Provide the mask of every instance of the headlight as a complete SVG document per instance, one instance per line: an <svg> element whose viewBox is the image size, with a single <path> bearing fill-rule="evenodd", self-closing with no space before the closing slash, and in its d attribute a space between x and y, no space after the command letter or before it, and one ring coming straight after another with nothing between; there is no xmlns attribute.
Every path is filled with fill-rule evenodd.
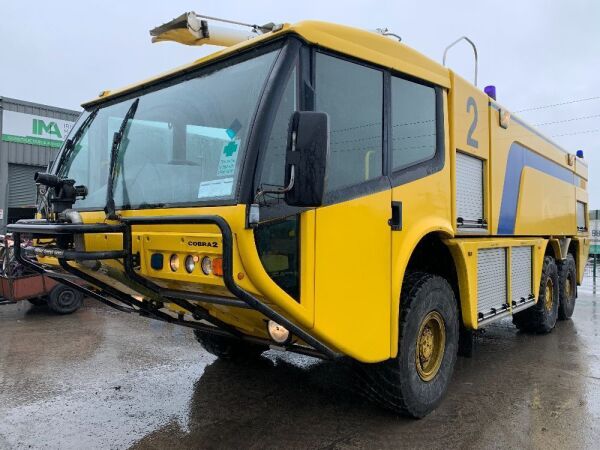
<svg viewBox="0 0 600 450"><path fill-rule="evenodd" d="M179 261L179 256L175 254L171 255L169 263L170 263L170 267L173 272L177 272L179 269L180 262Z"/></svg>
<svg viewBox="0 0 600 450"><path fill-rule="evenodd" d="M207 275L211 274L212 270L212 262L210 258L206 256L202 259L201 263L201 267L202 271L205 275Z"/></svg>
<svg viewBox="0 0 600 450"><path fill-rule="evenodd" d="M267 329L270 336L275 342L279 344L283 344L287 343L290 338L290 332L286 328L271 320L267 321Z"/></svg>
<svg viewBox="0 0 600 450"><path fill-rule="evenodd" d="M192 273L194 271L197 258L191 255L188 255L185 260L185 268L188 273Z"/></svg>

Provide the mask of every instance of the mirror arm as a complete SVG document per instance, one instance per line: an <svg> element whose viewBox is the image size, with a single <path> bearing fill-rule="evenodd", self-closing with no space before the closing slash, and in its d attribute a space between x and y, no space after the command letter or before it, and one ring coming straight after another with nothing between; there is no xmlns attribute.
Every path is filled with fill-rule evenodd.
<svg viewBox="0 0 600 450"><path fill-rule="evenodd" d="M254 198L253 204L257 204L259 198L267 194L284 194L291 191L293 189L295 181L295 165L290 165L290 180L288 186L278 189L263 189L257 192ZM296 148L296 131L293 131L292 134L291 151L294 152Z"/></svg>
<svg viewBox="0 0 600 450"><path fill-rule="evenodd" d="M257 203L258 199L263 196L267 194L284 194L292 190L294 186L295 180L295 166L291 164L290 169L290 181L287 187L276 189L263 189L257 192L254 198L254 203Z"/></svg>
<svg viewBox="0 0 600 450"><path fill-rule="evenodd" d="M290 180L289 184L285 188L275 189L263 189L257 192L251 205L248 211L247 226L250 228L254 228L259 225L260 219L260 213L259 208L258 199L266 194L284 194L292 190L294 186L295 178L295 166L291 164L290 171Z"/></svg>

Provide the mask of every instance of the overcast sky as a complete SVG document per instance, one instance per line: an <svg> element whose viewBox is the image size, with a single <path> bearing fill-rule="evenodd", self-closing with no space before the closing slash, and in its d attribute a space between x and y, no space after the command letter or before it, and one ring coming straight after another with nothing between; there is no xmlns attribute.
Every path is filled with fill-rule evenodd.
<svg viewBox="0 0 600 450"><path fill-rule="evenodd" d="M50 2L0 0L0 95L74 109L103 90L122 86L186 63L215 50L209 47L187 47L172 43L151 44L148 30L188 11L254 23L279 22L294 22L305 19L319 19L370 29L386 27L403 37L403 42L439 62L446 45L461 35L467 35L476 42L479 52L479 85L496 84L500 103L515 111L600 96L600 2L596 0L544 1L446 1L323 1L196 1L55 0ZM583 149L590 166L590 184L591 208L600 208L600 181L594 177L600 167L600 98L554 107L521 112L520 116L532 124L540 124L539 129L569 150ZM467 46L455 48L449 56L449 66L468 79L472 79L473 63Z"/></svg>

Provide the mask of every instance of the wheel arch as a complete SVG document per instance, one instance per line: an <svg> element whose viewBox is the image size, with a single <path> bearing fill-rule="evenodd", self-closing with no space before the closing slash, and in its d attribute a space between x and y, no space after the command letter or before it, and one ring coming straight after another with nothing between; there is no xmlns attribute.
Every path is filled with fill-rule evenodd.
<svg viewBox="0 0 600 450"><path fill-rule="evenodd" d="M392 287L391 294L390 357L396 357L398 350L399 326L400 302L401 290L405 276L413 258L415 251L421 251L422 248L432 242L439 243L448 251L447 246L443 243L444 239L448 239L453 237L453 229L448 221L440 222L439 217L428 221L430 223L421 227L412 225L411 230L420 230L420 232L413 231L412 233L408 233L399 240L399 247L394 247L397 251L393 254L392 261Z"/></svg>
<svg viewBox="0 0 600 450"><path fill-rule="evenodd" d="M561 246L561 239L555 238L550 238L545 251L545 256L552 256L558 264L565 260L569 254L572 255L575 260L577 271L577 281L580 286L583 279L583 275L587 258L586 257L584 251L584 243L577 237L569 238L568 246Z"/></svg>

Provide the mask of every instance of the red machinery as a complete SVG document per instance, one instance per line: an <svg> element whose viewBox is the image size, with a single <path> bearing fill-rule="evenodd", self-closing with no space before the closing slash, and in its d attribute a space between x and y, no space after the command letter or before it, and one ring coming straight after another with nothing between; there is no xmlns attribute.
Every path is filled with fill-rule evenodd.
<svg viewBox="0 0 600 450"><path fill-rule="evenodd" d="M52 311L61 314L70 314L80 308L83 302L83 297L81 293L61 284L54 280L44 275L29 271L16 261L14 257L13 241L10 236L0 236L0 305L13 304L19 301L27 300L34 305L40 305L47 304Z"/></svg>

